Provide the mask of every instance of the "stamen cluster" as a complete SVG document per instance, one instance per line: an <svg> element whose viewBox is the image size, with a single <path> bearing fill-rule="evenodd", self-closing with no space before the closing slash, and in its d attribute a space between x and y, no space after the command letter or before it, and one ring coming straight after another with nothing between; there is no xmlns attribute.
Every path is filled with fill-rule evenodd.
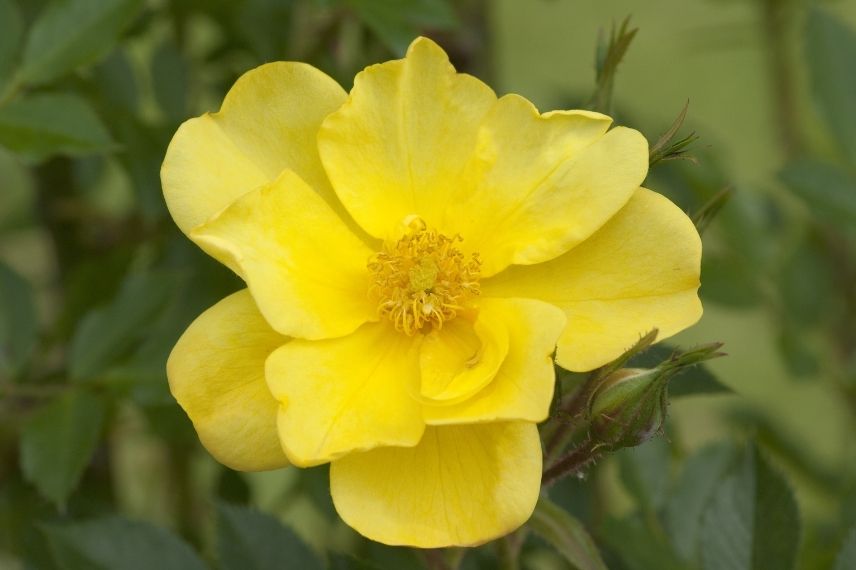
<svg viewBox="0 0 856 570"><path fill-rule="evenodd" d="M389 319L398 330L408 335L424 332L430 327L441 328L444 322L453 318L463 309L466 301L479 295L480 260L475 252L469 259L455 245L463 239L458 235L450 237L427 228L422 220L416 219L409 224L409 231L396 242L387 242L382 250L373 256L367 265L374 277L369 293L378 299L378 312Z"/></svg>

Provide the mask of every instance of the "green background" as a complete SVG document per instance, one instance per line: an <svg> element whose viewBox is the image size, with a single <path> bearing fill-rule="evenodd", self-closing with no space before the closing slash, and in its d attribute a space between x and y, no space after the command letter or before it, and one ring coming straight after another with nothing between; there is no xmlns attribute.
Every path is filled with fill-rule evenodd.
<svg viewBox="0 0 856 570"><path fill-rule="evenodd" d="M55 2L0 0L0 568L191 567L195 564L266 568L264 560L346 567L418 568L416 555L367 544L339 522L331 510L324 468L238 475L219 466L201 449L189 423L168 393L163 366L172 343L196 315L241 284L188 243L167 218L157 174L169 138L183 120L216 109L235 77L262 62L283 59L309 61L347 86L362 66L400 56L412 37L423 32L443 44L458 67L484 79L500 92L527 96L542 110L585 106L594 90L597 35L629 15L638 32L617 72L613 111L616 120L656 140L690 101L682 132L700 135L689 151L699 162L671 161L655 165L646 184L693 213L723 187L733 188L732 198L706 231L702 287L705 315L699 324L668 342L674 347L721 340L728 355L706 366L731 391L672 398L667 436L601 461L580 481L565 481L550 496L585 524L610 568L849 568L856 555L856 459L856 97L856 3L797 0L598 1L512 0L449 2L426 0L186 0L68 0ZM549 540L528 539L522 548L524 568L563 568L574 562ZM495 567L494 549L490 544L464 557L464 567ZM728 502L732 488L746 490L755 510L747 514ZM116 553L87 541L107 531L134 538L114 542ZM759 529L766 518L792 521L770 535ZM171 560L127 560L152 550L174 554ZM775 545L798 544L798 555L777 558ZM788 486L794 490L801 523L790 507ZM237 508L233 504L253 505L274 518ZM734 528L738 538L716 535L715 528ZM749 440L761 455L740 451ZM180 535L199 555L175 542ZM115 514L138 522L104 519ZM285 529L293 528L311 551ZM774 496L764 503L760 487Z"/></svg>

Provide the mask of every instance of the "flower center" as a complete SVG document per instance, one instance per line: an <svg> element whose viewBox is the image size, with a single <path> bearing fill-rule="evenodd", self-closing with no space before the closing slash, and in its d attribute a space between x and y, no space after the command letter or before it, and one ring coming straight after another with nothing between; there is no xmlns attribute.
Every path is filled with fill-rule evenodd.
<svg viewBox="0 0 856 570"><path fill-rule="evenodd" d="M441 328L444 322L453 318L464 308L464 302L480 294L479 278L480 262L476 253L468 259L455 245L463 239L458 235L449 237L427 228L423 220L414 217L408 224L408 232L396 242L385 242L383 250L375 254L367 264L373 278L369 293L378 298L378 312L389 319L398 330L410 335L425 331L430 326Z"/></svg>

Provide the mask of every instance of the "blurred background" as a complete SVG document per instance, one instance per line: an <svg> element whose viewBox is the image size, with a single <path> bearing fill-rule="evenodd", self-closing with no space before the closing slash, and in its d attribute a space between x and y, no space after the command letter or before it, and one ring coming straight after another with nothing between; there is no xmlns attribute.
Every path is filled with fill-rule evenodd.
<svg viewBox="0 0 856 570"><path fill-rule="evenodd" d="M676 378L665 436L602 460L583 477L558 484L550 495L587 527L611 569L856 568L856 376L856 2L796 0L526 0L0 0L0 568L152 568L154 560L110 558L120 546L170 554L176 567L265 568L246 533L288 545L299 567L419 568L419 558L409 551L368 544L337 520L330 504L325 467L240 475L216 464L199 445L191 425L169 394L163 367L170 348L195 316L241 284L182 237L166 214L158 174L167 143L182 120L216 109L239 74L268 60L309 61L350 88L354 74L368 64L400 56L415 35L427 34L446 48L457 67L490 83L498 93L519 92L544 111L588 106L595 88L596 48L626 16L637 31L615 77L611 115L656 142L690 102L679 137L697 134L683 159L655 163L646 183L692 214L726 187L732 197L705 229L702 291L706 314L698 325L667 342L675 347L722 340L729 355L693 372L706 388L682 390ZM523 544L523 568L570 568L547 542L533 536ZM493 548L487 546L463 556L463 568L494 568ZM761 540L794 548L779 564L757 559ZM746 442L760 449L764 464L746 476ZM775 535L764 538L764 526L782 519ZM251 504L267 515L234 506Z"/></svg>

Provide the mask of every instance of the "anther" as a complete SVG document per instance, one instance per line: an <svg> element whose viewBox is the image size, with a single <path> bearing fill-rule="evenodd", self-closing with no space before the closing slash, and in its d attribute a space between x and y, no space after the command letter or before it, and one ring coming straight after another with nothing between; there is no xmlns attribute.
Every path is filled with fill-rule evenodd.
<svg viewBox="0 0 856 570"><path fill-rule="evenodd" d="M421 218L409 216L403 221L409 232L395 242L389 242L368 262L368 267L373 276L370 294L377 298L379 314L388 318L398 330L411 335L442 327L443 323L455 317L467 301L480 294L479 279L480 262L476 253L467 258L455 245L463 240L458 236L449 237L429 229Z"/></svg>

